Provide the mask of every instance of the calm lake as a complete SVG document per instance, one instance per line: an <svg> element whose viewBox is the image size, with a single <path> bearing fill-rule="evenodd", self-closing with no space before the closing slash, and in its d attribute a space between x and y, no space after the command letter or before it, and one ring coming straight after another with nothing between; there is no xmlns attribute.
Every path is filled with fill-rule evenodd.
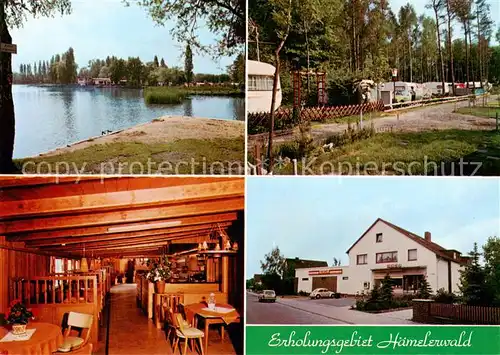
<svg viewBox="0 0 500 355"><path fill-rule="evenodd" d="M244 120L245 114L244 98L212 96L194 96L179 105L145 105L141 90L135 89L105 88L42 87L23 85L13 85L13 91L16 119L16 134L14 152L14 158L20 158L36 155L81 140L100 135L102 131L114 131L135 126L166 115L173 115L234 120Z"/></svg>

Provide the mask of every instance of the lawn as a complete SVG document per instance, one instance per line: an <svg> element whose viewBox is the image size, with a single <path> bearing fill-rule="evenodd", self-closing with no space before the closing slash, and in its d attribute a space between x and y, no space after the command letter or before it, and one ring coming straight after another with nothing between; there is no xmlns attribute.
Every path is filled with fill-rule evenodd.
<svg viewBox="0 0 500 355"><path fill-rule="evenodd" d="M344 145L331 151L325 152L320 148L315 149L317 153L298 161L298 175L340 174L361 175L460 175L468 176L473 175L500 175L500 132L485 131L444 130L412 133L379 133L372 137ZM294 165L280 162L274 170L274 174L292 174Z"/></svg>
<svg viewBox="0 0 500 355"><path fill-rule="evenodd" d="M467 107L459 108L453 112L464 114L471 115L479 117L494 118L495 118L497 114L500 119L500 107L495 107L495 103L490 103L488 107Z"/></svg>
<svg viewBox="0 0 500 355"><path fill-rule="evenodd" d="M167 174L243 174L244 164L244 137L231 139L227 138L205 139L184 139L166 143L121 142L102 144L97 144L71 152L47 157L41 157L16 160L15 163L20 172L27 174L45 174L49 173L72 174Z"/></svg>

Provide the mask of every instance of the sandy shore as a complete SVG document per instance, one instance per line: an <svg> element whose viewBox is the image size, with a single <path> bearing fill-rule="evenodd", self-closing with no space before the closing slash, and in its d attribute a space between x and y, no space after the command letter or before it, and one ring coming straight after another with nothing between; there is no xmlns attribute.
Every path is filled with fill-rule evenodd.
<svg viewBox="0 0 500 355"><path fill-rule="evenodd" d="M56 156L61 154L70 153L95 145L120 142L139 142L145 144L167 143L184 139L201 139L234 138L243 137L245 133L245 125L243 121L204 118L196 118L184 116L165 116L143 124L102 136L94 137L43 153L31 158Z"/></svg>

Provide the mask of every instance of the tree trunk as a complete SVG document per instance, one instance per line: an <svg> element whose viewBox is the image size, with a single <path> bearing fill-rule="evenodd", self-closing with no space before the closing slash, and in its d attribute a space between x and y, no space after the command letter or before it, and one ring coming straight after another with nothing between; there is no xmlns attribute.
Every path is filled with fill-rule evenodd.
<svg viewBox="0 0 500 355"><path fill-rule="evenodd" d="M477 36L478 42L477 51L478 61L479 71L480 87L483 88L483 73L482 60L481 39L480 17L480 15L479 7L478 6L476 10L477 16Z"/></svg>
<svg viewBox="0 0 500 355"><path fill-rule="evenodd" d="M464 25L465 45L466 66L466 78L467 82L466 86L468 90L469 87L470 78L469 73L469 52L467 26L467 20L465 20L463 24Z"/></svg>
<svg viewBox="0 0 500 355"><path fill-rule="evenodd" d="M468 19L468 27L469 45L469 52L471 71L471 75L473 83L473 87L475 88L475 81L474 68L472 58L472 40L470 23L470 19Z"/></svg>
<svg viewBox="0 0 500 355"><path fill-rule="evenodd" d="M449 53L450 67L451 77L453 96L456 96L455 80L454 65L454 56L452 44L452 30L451 23L452 21L449 0L446 0L447 11L448 31L448 41Z"/></svg>
<svg viewBox="0 0 500 355"><path fill-rule="evenodd" d="M279 76L280 70L280 61L279 54L281 49L281 45L275 52L275 67L276 65L275 73L273 81L273 90L271 103L270 120L269 138L268 151L268 162L269 160L268 172L271 173L273 172L274 159L273 154L273 144L274 126L274 122L276 99L278 83Z"/></svg>
<svg viewBox="0 0 500 355"><path fill-rule="evenodd" d="M307 101L305 102L309 102L310 90L310 55L309 40L307 27L305 19L304 20L304 26L306 43L307 63Z"/></svg>
<svg viewBox="0 0 500 355"><path fill-rule="evenodd" d="M0 52L0 174L11 173L15 172L12 160L13 155L15 131L15 122L14 105L12 95L12 80L11 53ZM5 8L4 1L0 0L0 43L12 44L12 39L6 24Z"/></svg>
<svg viewBox="0 0 500 355"><path fill-rule="evenodd" d="M410 39L409 42L409 60L410 78L410 82L413 82L413 75L412 58L412 44Z"/></svg>
<svg viewBox="0 0 500 355"><path fill-rule="evenodd" d="M440 70L442 87L442 91L444 94L445 86L445 81L444 74L445 76L443 55L441 45L441 36L440 32L439 17L438 10L435 6L434 9L436 21L437 39L438 50L440 62Z"/></svg>

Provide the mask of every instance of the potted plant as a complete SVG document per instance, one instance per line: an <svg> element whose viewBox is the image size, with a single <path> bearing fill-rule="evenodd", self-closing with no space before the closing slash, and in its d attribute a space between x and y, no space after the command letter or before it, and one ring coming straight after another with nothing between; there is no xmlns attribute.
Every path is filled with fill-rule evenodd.
<svg viewBox="0 0 500 355"><path fill-rule="evenodd" d="M21 300L17 299L11 302L10 306L10 310L8 316L6 320L7 324L12 324L12 333L16 335L20 335L26 333L26 327L30 319L34 319L34 315L31 309L27 308L22 304Z"/></svg>
<svg viewBox="0 0 500 355"><path fill-rule="evenodd" d="M171 278L171 264L166 256L157 261L148 261L148 266L151 268L146 276L149 281L155 283L155 293L163 294L165 291L165 282Z"/></svg>

